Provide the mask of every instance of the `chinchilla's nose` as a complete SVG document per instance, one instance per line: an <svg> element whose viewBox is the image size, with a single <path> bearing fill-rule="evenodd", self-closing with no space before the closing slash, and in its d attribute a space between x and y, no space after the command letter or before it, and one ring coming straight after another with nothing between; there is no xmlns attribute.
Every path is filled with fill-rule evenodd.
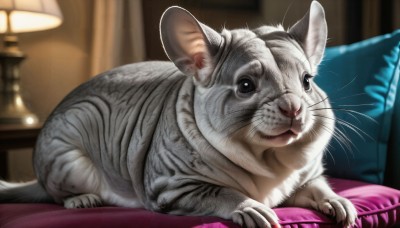
<svg viewBox="0 0 400 228"><path fill-rule="evenodd" d="M290 118L294 118L300 114L302 110L301 99L297 96L294 94L289 93L283 95L280 98L278 102L278 107L281 113L285 116Z"/></svg>

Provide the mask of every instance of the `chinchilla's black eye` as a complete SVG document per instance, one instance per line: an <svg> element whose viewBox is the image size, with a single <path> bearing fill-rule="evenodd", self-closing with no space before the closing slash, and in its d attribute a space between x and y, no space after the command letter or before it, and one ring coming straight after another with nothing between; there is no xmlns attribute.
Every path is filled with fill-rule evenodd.
<svg viewBox="0 0 400 228"><path fill-rule="evenodd" d="M254 83L251 79L247 78L243 78L239 80L237 84L238 88L238 92L242 94L248 94L254 92L256 89L256 87Z"/></svg>
<svg viewBox="0 0 400 228"><path fill-rule="evenodd" d="M305 91L307 92L311 91L311 87L310 80L313 76L310 76L312 75L306 73L303 78L303 86Z"/></svg>

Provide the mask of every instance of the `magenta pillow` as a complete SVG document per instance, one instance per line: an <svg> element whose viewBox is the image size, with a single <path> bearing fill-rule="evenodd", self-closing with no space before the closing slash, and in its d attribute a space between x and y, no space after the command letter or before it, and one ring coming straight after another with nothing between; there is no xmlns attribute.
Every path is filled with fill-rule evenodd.
<svg viewBox="0 0 400 228"><path fill-rule="evenodd" d="M330 182L335 192L353 202L358 212L358 218L356 221L356 227L390 227L396 225L400 225L400 191L395 189L379 185L369 184L363 182L341 179L330 178ZM341 227L330 218L318 212L301 208L277 208L275 211L281 220L280 224L281 224L283 228L296 227L308 228L309 227Z"/></svg>
<svg viewBox="0 0 400 228"><path fill-rule="evenodd" d="M161 227L197 227L208 228L231 227L239 227L232 222L215 217L174 216L156 213L140 209L135 209L112 207L107 207L88 209L65 209L59 205L45 204L0 204L0 227L5 228L31 228L38 227L42 228L51 227L55 227L59 228L68 227L76 228L83 227L152 227L156 228ZM389 227L396 224L400 226L400 191L382 186L349 180L337 179L329 179L334 189L338 194L351 200L355 205L359 214L357 221L357 227ZM276 208L275 210L279 217L281 225L286 228L293 227L342 227L332 219L316 211L303 208Z"/></svg>

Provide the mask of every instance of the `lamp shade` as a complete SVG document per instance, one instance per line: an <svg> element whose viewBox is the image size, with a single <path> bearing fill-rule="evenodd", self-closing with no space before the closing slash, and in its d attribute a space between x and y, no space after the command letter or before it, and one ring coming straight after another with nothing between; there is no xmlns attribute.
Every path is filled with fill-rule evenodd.
<svg viewBox="0 0 400 228"><path fill-rule="evenodd" d="M62 14L56 1L57 0L0 0L0 33L5 33L7 30L7 13L9 13L10 19L11 32L14 33L28 32L42 30L50 29L56 27L60 25L62 21Z"/></svg>

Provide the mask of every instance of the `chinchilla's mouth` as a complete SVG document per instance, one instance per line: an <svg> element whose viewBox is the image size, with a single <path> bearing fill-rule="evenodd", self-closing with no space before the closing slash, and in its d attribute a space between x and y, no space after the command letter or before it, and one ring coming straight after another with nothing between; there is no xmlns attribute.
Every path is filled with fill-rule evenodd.
<svg viewBox="0 0 400 228"><path fill-rule="evenodd" d="M291 130L288 130L278 135L272 135L274 136L267 135L263 135L265 139L271 140L279 138L286 138L297 137L298 134Z"/></svg>
<svg viewBox="0 0 400 228"><path fill-rule="evenodd" d="M289 144L301 138L304 129L302 129L301 125L297 124L299 125L293 125L281 128L276 134L272 135L267 134L264 132L260 131L258 132L261 139L263 140L271 146L284 146Z"/></svg>

